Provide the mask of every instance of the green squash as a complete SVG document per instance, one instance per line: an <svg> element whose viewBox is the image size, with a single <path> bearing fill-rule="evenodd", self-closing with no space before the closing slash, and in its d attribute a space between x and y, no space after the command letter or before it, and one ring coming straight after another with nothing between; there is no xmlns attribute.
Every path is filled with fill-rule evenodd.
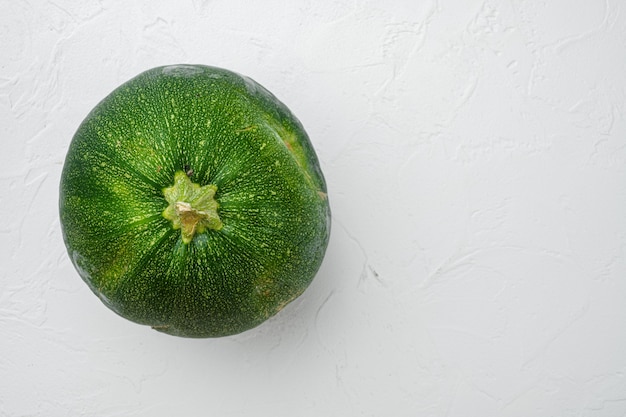
<svg viewBox="0 0 626 417"><path fill-rule="evenodd" d="M277 98L253 80L220 68L196 65L177 65L150 69L117 88L90 112L73 137L62 172L59 207L64 240L70 257L80 276L103 303L122 317L172 335L187 337L217 337L239 333L262 323L304 292L321 265L330 234L330 214L325 181L313 148L300 122Z"/></svg>

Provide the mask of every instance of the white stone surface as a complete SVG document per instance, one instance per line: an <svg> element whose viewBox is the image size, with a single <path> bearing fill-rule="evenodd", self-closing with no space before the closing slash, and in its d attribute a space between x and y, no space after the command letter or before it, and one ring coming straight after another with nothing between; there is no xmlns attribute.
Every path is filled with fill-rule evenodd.
<svg viewBox="0 0 626 417"><path fill-rule="evenodd" d="M140 416L428 416L447 417L534 416L618 417L626 415L626 11L622 0L478 0L168 1L0 1L0 400L0 416ZM263 326L238 336L211 340L176 339L120 319L95 298L71 266L62 243L57 208L59 178L66 150L77 125L97 102L121 83L149 67L177 63L199 63L225 67L253 77L281 98L303 122L313 140L327 179L334 218L332 239L321 272L304 295Z"/></svg>

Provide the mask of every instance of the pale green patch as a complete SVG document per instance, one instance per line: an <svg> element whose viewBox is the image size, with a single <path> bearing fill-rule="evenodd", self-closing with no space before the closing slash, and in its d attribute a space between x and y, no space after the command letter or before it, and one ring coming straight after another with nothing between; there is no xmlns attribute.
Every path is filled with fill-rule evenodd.
<svg viewBox="0 0 626 417"><path fill-rule="evenodd" d="M283 144L302 171L309 182L315 187L314 183L307 160L304 148L300 142L298 136L293 132L274 119L268 117L264 120L266 121L266 126L270 128L276 136ZM276 160L275 165L279 166L280 162Z"/></svg>

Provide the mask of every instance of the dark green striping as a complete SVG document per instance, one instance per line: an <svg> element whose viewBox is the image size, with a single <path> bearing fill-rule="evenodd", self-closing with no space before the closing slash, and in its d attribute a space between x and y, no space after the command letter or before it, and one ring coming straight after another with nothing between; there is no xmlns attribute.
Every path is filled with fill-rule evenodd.
<svg viewBox="0 0 626 417"><path fill-rule="evenodd" d="M326 187L315 153L299 121L269 92L251 80L228 71L205 66L178 66L152 69L129 81L99 103L80 126L70 146L63 171L60 192L60 211L65 241L71 258L83 278L110 308L128 319L153 326L162 332L189 337L213 337L237 333L258 325L304 291L319 267L327 245L330 227L329 206L325 197ZM179 233L161 214L167 205L161 190L172 185L175 171L190 168L192 181L201 185L214 184L223 228L197 234L189 244L183 244Z"/></svg>

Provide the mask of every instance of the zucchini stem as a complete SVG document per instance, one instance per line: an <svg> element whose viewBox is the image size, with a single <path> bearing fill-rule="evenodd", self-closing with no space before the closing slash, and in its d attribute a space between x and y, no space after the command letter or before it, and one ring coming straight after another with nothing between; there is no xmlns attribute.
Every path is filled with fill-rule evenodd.
<svg viewBox="0 0 626 417"><path fill-rule="evenodd" d="M191 242L196 234L204 233L207 230L220 230L223 225L217 211L220 205L215 198L217 187L212 184L202 186L191 181L185 172L181 171L176 171L174 178L174 185L163 189L163 194L169 206L162 213L165 218L171 221L173 229L181 229L182 241L187 244Z"/></svg>

